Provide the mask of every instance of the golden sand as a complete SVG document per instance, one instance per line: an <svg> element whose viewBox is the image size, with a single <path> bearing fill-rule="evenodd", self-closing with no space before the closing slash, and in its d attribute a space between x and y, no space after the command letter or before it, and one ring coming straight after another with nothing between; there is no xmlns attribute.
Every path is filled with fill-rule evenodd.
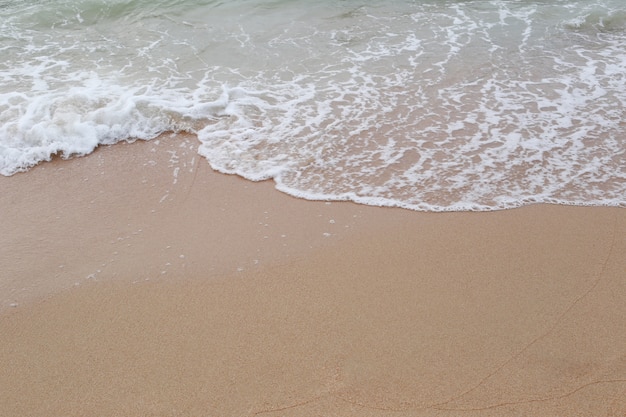
<svg viewBox="0 0 626 417"><path fill-rule="evenodd" d="M626 416L626 209L540 205L489 213L430 213L293 199L274 190L271 182L255 183L215 173L196 153L193 136L165 136L156 141L106 147L84 158L46 163L26 173L0 179L0 249L0 417L57 416L212 416Z"/></svg>

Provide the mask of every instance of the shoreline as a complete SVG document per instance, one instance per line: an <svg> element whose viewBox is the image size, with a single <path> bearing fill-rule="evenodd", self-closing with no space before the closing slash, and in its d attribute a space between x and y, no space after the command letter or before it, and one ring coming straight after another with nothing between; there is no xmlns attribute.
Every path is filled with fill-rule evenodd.
<svg viewBox="0 0 626 417"><path fill-rule="evenodd" d="M256 183L214 172L196 152L193 136L180 135L149 142L116 145L70 161L56 160L10 178L0 178L4 193L0 209L11 222L3 222L0 238L2 275L0 281L0 366L5 377L0 382L0 416L248 416L261 415L484 416L521 415L546 417L567 415L626 416L626 281L626 211L622 208L536 205L503 211L435 213L301 200L274 190L272 181Z"/></svg>
<svg viewBox="0 0 626 417"><path fill-rule="evenodd" d="M5 197L0 203L0 210L13 221L3 224L1 245L10 249L1 254L0 263L5 266L5 277L0 283L0 313L10 305L92 281L126 279L128 273L140 273L145 278L207 275L215 277L257 267L276 259L287 258L341 237L364 220L359 218L367 207L351 203L310 202L275 191L272 180L254 183L233 175L226 175L213 171L203 158L196 153L197 140L194 136L165 134L156 139L101 147L89 155L67 161L59 158L35 167L30 171L0 178ZM30 273L27 279L32 286L20 288L26 271ZM140 269L133 265L137 258L145 263Z"/></svg>

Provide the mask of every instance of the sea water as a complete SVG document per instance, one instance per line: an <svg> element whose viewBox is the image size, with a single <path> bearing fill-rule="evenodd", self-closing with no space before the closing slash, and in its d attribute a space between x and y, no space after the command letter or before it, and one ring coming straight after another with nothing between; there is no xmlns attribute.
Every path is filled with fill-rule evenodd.
<svg viewBox="0 0 626 417"><path fill-rule="evenodd" d="M431 211L504 209L537 202L585 205L626 206L626 3L622 0L389 0L385 1L329 0L169 0L0 0L0 174L10 175L56 156L73 157L88 154L100 145L135 139L151 139L166 131L194 133L198 138L198 151L216 170L255 180L273 179L278 189L301 198L336 200Z"/></svg>

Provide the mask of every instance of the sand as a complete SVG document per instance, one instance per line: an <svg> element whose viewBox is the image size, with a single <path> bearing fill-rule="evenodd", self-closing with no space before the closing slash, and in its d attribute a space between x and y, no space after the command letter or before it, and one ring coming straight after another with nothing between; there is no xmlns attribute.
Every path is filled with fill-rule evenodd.
<svg viewBox="0 0 626 417"><path fill-rule="evenodd" d="M272 182L255 183L216 173L194 152L197 144L194 137L165 135L156 141L103 147L87 157L42 164L26 173L0 179L0 416L160 416L626 416L626 209L540 205L489 213L423 213L342 203L313 202L296 199L275 191Z"/></svg>

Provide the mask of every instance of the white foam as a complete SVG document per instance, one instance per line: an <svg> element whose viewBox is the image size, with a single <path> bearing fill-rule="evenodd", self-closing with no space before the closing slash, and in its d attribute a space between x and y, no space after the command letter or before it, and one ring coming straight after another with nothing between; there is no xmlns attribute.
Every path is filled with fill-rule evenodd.
<svg viewBox="0 0 626 417"><path fill-rule="evenodd" d="M256 181L273 178L279 190L307 199L350 200L366 204L434 211L455 210L493 210L537 202L624 206L626 194L623 141L626 100L626 35L620 19L624 11L615 0L602 0L589 7L582 0L560 4L529 4L525 2L457 3L425 3L401 2L336 14L335 6L292 4L242 15L240 4L214 9L179 10L165 20L137 9L129 15L109 12L114 24L98 21L96 11L68 9L62 29L31 31L10 18L0 25L0 34L15 41L1 48L12 64L0 64L0 80L13 88L0 88L0 173L7 175L24 170L58 153L65 157L90 153L96 146L133 138L150 139L167 130L197 132L200 152L216 170ZM120 30L120 20L136 19L140 24Z"/></svg>

